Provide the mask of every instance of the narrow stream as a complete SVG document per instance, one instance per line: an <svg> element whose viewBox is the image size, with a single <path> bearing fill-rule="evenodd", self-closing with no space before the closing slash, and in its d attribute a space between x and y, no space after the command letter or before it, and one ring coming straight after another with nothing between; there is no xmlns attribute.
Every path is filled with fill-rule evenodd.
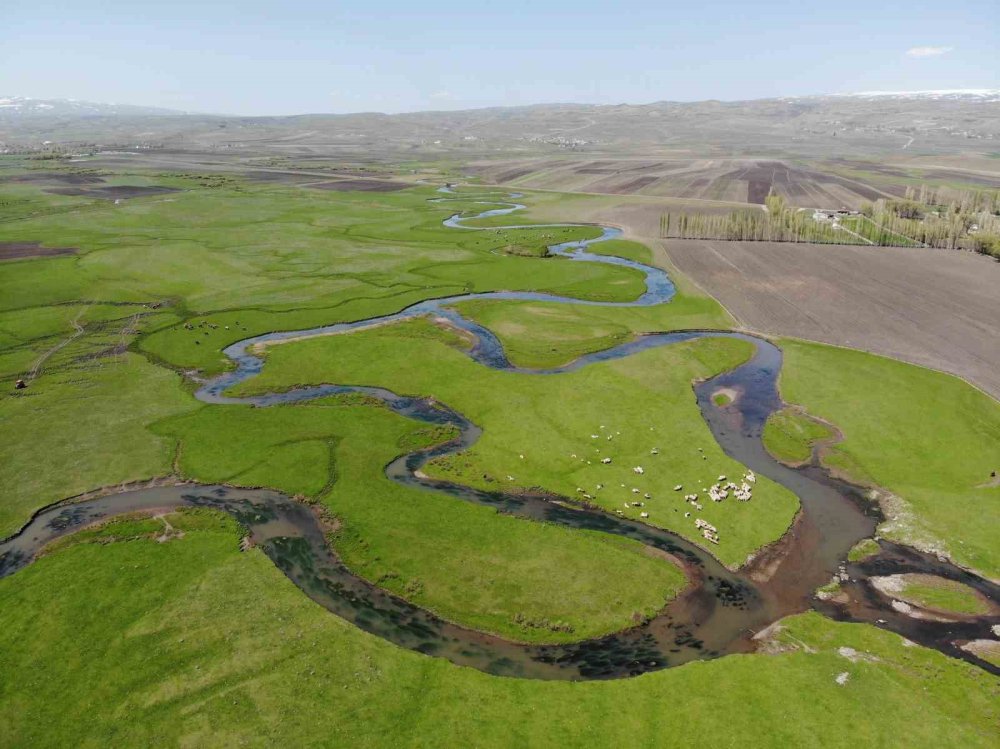
<svg viewBox="0 0 1000 749"><path fill-rule="evenodd" d="M873 535L879 517L854 488L814 466L794 470L777 462L762 448L761 433L768 415L782 406L776 385L782 362L781 350L766 340L734 332L682 331L647 335L607 350L588 354L565 366L542 370L513 367L495 335L447 306L468 299L536 300L605 306L666 304L674 295L673 285L665 271L628 260L587 252L589 245L620 236L618 229L604 228L599 238L552 245L550 253L576 260L634 267L646 275L646 292L630 303L588 302L532 292L492 292L425 301L383 317L304 330L267 334L240 341L224 349L236 369L207 382L197 393L198 399L215 404L247 403L264 406L303 401L339 393L362 393L376 398L397 413L420 422L453 424L461 435L451 442L398 457L384 469L391 480L419 489L439 492L510 515L628 537L673 556L685 568L690 585L651 621L608 636L566 645L524 645L452 624L354 575L334 554L312 509L278 492L191 484L130 491L42 509L20 533L0 544L0 578L23 568L49 542L89 524L123 513L200 506L224 509L247 527L254 543L311 599L364 630L404 647L497 675L547 679L605 679L636 675L696 660L754 650L753 634L786 615L815 608L836 619L872 622L1000 675L1000 670L957 647L964 641L991 637L990 625L1000 624L1000 616L965 617L956 622L928 622L900 614L866 582L868 577L887 569L928 572L971 584L994 603L1000 601L1000 587L912 549L882 542L882 552L864 562L845 566L846 554L855 543ZM469 356L485 366L533 375L556 375L651 348L709 337L739 338L755 345L754 357L741 366L693 387L699 408L721 449L740 463L790 489L801 500L801 514L783 538L738 572L729 571L704 549L670 532L557 497L488 492L417 475L428 460L467 449L482 432L462 415L430 400L400 396L382 388L329 384L246 398L225 396L225 390L260 373L264 361L253 353L255 344L356 330L428 314L444 317L476 338ZM841 602L819 601L813 591L841 572L847 577ZM740 396L725 408L712 404L711 394L722 387L734 389ZM513 203L478 214L475 218L509 214L524 207ZM456 229L469 229L457 214L444 223Z"/></svg>

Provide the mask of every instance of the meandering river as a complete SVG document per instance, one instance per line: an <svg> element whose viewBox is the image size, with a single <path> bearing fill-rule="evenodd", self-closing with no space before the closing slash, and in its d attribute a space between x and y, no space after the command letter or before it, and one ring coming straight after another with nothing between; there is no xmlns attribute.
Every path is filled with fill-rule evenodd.
<svg viewBox="0 0 1000 749"><path fill-rule="evenodd" d="M999 674L1000 670L959 648L964 641L991 637L990 626L1000 623L998 616L963 617L953 622L923 621L899 612L866 581L870 575L920 571L969 584L993 602L1000 602L1000 587L929 555L882 540L880 553L854 565L844 562L852 545L874 534L879 514L852 486L834 479L816 465L793 469L776 462L763 448L760 435L768 416L782 405L776 385L782 362L781 350L765 339L723 331L682 331L651 334L548 370L513 367L494 333L461 315L450 305L469 299L529 300L604 306L643 306L669 303L675 289L666 271L630 260L588 252L590 246L622 235L618 229L603 226L600 237L552 245L549 252L579 262L603 263L635 268L645 275L646 290L635 302L592 302L533 292L489 292L420 302L394 314L355 322L255 336L224 349L235 368L201 386L196 396L205 403L268 406L313 399L339 393L361 393L376 398L397 413L420 422L455 425L461 435L453 441L398 457L384 470L391 480L528 519L599 531L633 539L674 557L690 578L687 588L651 620L609 636L565 645L527 645L455 625L354 575L336 556L313 509L279 492L193 484L126 491L80 502L58 504L40 511L23 530L0 544L0 578L24 567L50 541L117 514L192 506L214 507L230 513L248 528L252 540L309 598L364 630L404 647L497 675L549 679L601 679L631 676L701 659L754 650L755 634L784 616L814 608L834 618L870 622ZM480 437L480 430L461 414L428 400L401 396L381 388L327 384L253 397L227 397L226 390L259 374L264 360L253 352L258 344L354 331L425 315L441 317L475 337L469 356L484 366L520 372L527 376L556 375L648 349L708 337L736 337L753 343L755 351L749 362L693 387L700 410L721 448L740 463L790 489L800 500L801 512L784 537L740 571L730 571L703 548L671 532L558 497L489 492L424 477L419 469L431 459L466 449ZM470 220L510 214L523 208L521 204L463 198L493 206L472 217L451 216L444 225L467 232ZM820 601L813 592L836 575L845 578L840 601ZM710 396L722 387L739 393L732 405L716 406ZM578 226L559 224L532 228Z"/></svg>

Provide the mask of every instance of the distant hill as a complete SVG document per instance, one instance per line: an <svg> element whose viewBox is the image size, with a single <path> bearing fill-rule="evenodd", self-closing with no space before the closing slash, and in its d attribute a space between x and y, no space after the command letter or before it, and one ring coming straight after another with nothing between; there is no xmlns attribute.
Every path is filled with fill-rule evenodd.
<svg viewBox="0 0 1000 749"><path fill-rule="evenodd" d="M875 92L738 101L665 102L637 105L542 104L530 106L400 114L362 113L256 117L194 114L152 108L60 100L0 98L0 144L34 147L46 141L56 144L278 152L283 155L391 153L396 154L482 154L496 151L534 153L577 151L600 153L644 153L697 149L705 153L734 156L747 153L781 155L875 155L907 148L929 153L1000 151L1000 89L947 90L943 91Z"/></svg>

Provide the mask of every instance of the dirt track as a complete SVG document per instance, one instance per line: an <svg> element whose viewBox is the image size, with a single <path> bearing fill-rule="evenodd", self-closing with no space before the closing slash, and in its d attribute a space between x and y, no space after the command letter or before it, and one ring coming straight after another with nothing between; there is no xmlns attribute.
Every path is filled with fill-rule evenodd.
<svg viewBox="0 0 1000 749"><path fill-rule="evenodd" d="M909 248L877 248L796 244L671 240L665 243L668 256L679 269L727 306L746 328L769 334L793 336L862 349L958 374L1000 399L1000 262L966 252Z"/></svg>

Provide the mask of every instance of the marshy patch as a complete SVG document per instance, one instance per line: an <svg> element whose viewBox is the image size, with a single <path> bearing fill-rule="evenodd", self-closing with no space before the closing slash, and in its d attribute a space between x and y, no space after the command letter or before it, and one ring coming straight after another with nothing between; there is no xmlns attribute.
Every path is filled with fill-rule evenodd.
<svg viewBox="0 0 1000 749"><path fill-rule="evenodd" d="M0 261L31 258L71 255L78 251L74 248L59 248L43 247L39 242L0 242Z"/></svg>

